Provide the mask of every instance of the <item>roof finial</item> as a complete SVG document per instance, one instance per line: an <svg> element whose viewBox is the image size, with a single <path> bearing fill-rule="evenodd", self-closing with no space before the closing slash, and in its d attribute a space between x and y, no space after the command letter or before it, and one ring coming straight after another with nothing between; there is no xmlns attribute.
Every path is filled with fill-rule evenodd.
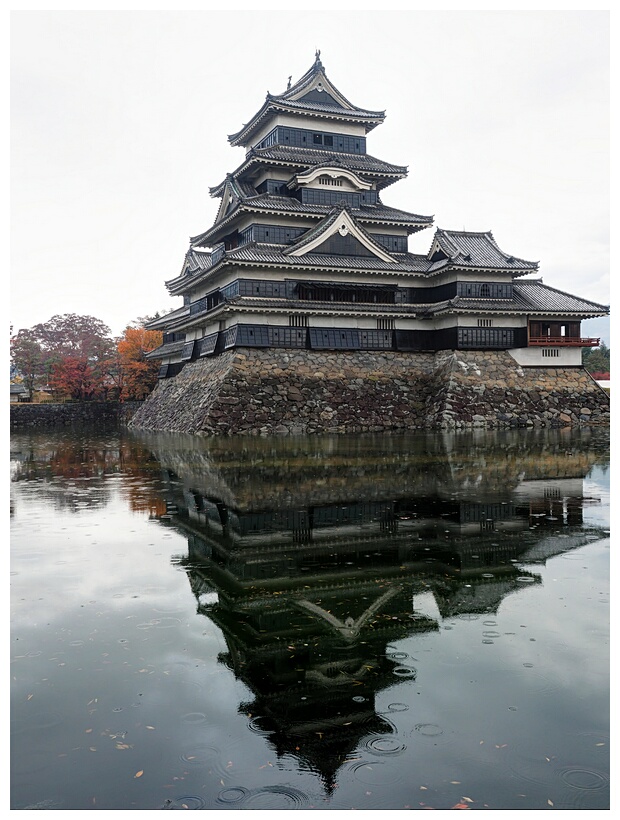
<svg viewBox="0 0 620 820"><path fill-rule="evenodd" d="M289 90L291 86L292 75L291 74L288 78L287 90Z"/></svg>
<svg viewBox="0 0 620 820"><path fill-rule="evenodd" d="M320 58L320 49L315 50L315 65L318 66L322 66L322 64Z"/></svg>

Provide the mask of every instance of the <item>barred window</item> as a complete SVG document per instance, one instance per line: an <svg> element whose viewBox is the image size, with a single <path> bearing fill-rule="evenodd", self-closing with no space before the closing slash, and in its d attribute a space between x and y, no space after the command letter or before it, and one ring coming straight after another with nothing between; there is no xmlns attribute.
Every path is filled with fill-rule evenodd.
<svg viewBox="0 0 620 820"><path fill-rule="evenodd" d="M478 319L477 322L477 326L480 327L492 327L493 323L493 319Z"/></svg>
<svg viewBox="0 0 620 820"><path fill-rule="evenodd" d="M390 330L394 329L394 318L377 318L377 329L384 330Z"/></svg>
<svg viewBox="0 0 620 820"><path fill-rule="evenodd" d="M551 358L559 357L561 351L557 348L542 348L542 357L546 357Z"/></svg>
<svg viewBox="0 0 620 820"><path fill-rule="evenodd" d="M289 315L289 327L308 327L309 317L306 315Z"/></svg>

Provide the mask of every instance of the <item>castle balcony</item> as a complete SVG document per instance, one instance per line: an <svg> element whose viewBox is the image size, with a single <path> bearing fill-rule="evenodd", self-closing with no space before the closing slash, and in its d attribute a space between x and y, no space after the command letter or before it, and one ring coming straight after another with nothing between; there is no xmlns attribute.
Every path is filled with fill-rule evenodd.
<svg viewBox="0 0 620 820"><path fill-rule="evenodd" d="M596 347L600 346L600 338L582 337L552 336L544 336L534 337L530 336L528 346L547 347Z"/></svg>

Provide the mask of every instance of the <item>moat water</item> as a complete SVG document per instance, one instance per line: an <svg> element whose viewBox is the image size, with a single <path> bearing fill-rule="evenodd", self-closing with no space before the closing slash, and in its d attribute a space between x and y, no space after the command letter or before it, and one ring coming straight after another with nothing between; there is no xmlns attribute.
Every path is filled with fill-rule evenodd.
<svg viewBox="0 0 620 820"><path fill-rule="evenodd" d="M191 436L79 431L11 436L11 808L63 810L609 810L609 629L610 532L609 441L606 431L514 431L476 433L206 440Z"/></svg>

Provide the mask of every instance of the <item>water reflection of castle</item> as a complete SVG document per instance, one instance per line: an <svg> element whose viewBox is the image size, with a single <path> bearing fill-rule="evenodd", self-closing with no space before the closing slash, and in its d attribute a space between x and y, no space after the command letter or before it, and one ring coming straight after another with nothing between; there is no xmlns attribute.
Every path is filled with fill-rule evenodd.
<svg viewBox="0 0 620 820"><path fill-rule="evenodd" d="M239 707L251 717L250 725L264 733L279 755L293 754L303 766L320 773L328 790L333 787L337 770L365 736L391 734L390 716L376 712L375 696L400 679L417 674L390 646L401 638L438 629L442 618L496 612L505 597L541 580L534 565L583 544L593 533L583 525L583 479L596 458L587 447L541 449L534 441L529 448L485 447L479 458L470 446L461 451L430 452L416 440L400 440L392 452L384 437L375 449L370 441L321 450L318 441L281 452L261 444L233 443L227 452L219 441L216 453L202 445L157 437L149 443L163 468L168 513L160 520L188 535L188 554L183 560L199 611L220 627L228 646L220 658L253 693L254 700ZM435 604L430 613L423 610L431 594Z"/></svg>

